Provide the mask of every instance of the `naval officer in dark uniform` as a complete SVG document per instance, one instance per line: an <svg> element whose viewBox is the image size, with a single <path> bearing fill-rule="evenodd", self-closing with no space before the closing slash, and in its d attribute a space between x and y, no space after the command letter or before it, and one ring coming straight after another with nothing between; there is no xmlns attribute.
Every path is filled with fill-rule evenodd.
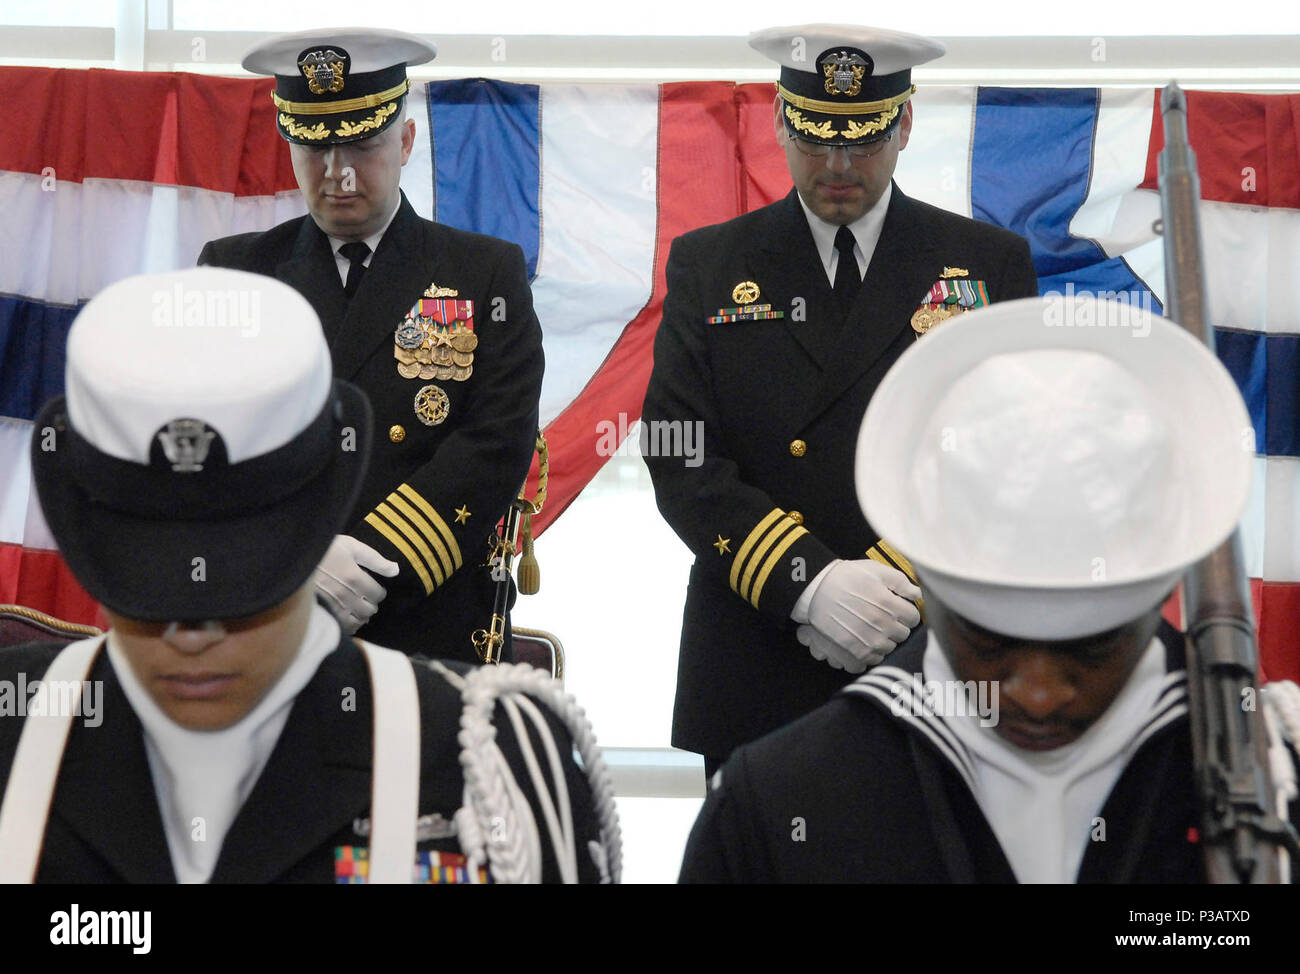
<svg viewBox="0 0 1300 974"><path fill-rule="evenodd" d="M1056 297L1012 302L948 323L892 367L866 414L856 449L856 490L866 516L913 562L926 589L927 639L910 641L811 714L734 752L716 777L685 853L681 879L688 882L1205 883L1206 822L1197 804L1184 637L1161 618L1161 607L1186 571L1231 535L1249 499L1254 451L1241 449L1251 419L1235 382L1213 352L1173 323L1123 303ZM1273 792L1258 819L1244 812L1252 792L1214 810L1216 820L1257 821L1259 835L1300 819L1295 755L1300 742L1300 687L1278 680L1261 691ZM881 461L899 473L885 484L875 474Z"/></svg>
<svg viewBox="0 0 1300 974"><path fill-rule="evenodd" d="M406 66L431 60L434 45L397 31L319 31L277 37L252 49L242 66L255 73L276 75L277 129L287 141L309 215L270 229L207 243L198 262L273 275L303 293L320 316L332 354L335 375L361 386L374 406L375 450L353 516L319 566L316 586L350 632L405 651L476 662L471 634L489 627L493 599L489 539L527 474L536 435L544 356L521 249L512 243L431 223L417 216L397 185L416 138L415 122L405 117Z"/></svg>
<svg viewBox="0 0 1300 974"><path fill-rule="evenodd" d="M1026 241L1013 233L909 199L891 179L912 128L910 68L943 54L943 46L922 37L860 27L813 25L760 31L750 44L782 65L773 121L796 187L782 200L723 224L696 230L674 241L667 268L668 288L643 415L647 423L695 423L704 444L703 463L688 465L678 456L647 457L660 511L695 555L684 609L672 743L703 754L710 773L731 750L804 714L909 637L920 620L916 581L906 560L864 520L852 492L853 449L861 416L889 365L931 327L968 308L1036 294L1036 277ZM899 472L881 468L875 477L894 478Z"/></svg>

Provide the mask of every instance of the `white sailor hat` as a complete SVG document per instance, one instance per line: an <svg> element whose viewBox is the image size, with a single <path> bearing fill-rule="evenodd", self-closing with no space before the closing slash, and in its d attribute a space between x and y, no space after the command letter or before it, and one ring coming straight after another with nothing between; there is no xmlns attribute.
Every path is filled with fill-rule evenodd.
<svg viewBox="0 0 1300 974"><path fill-rule="evenodd" d="M1208 349L1178 326L1133 304L1072 295L1007 302L955 317L922 338L894 364L873 396L860 431L855 458L856 491L871 527L909 558L926 588L953 611L992 631L1012 637L1055 640L1098 634L1126 623L1159 605L1187 569L1227 539L1243 513L1250 489L1254 443L1248 411L1230 374Z"/></svg>
<svg viewBox="0 0 1300 974"><path fill-rule="evenodd" d="M368 403L358 388L332 377L331 359L317 315L299 292L272 278L233 270L199 268L124 279L104 289L80 311L68 335L64 395L49 402L36 420L31 452L33 473L45 517L70 569L90 594L117 613L139 620L200 620L244 617L278 604L303 585L352 510L369 454L372 421Z"/></svg>
<svg viewBox="0 0 1300 974"><path fill-rule="evenodd" d="M400 100L409 88L406 66L424 63L436 57L436 46L416 36L393 30L365 28L334 28L280 35L259 43L245 55L241 66L251 73L275 76L277 84L272 96L277 108L277 126L284 139L304 145L326 145L356 141L381 133L397 119Z"/></svg>
<svg viewBox="0 0 1300 974"><path fill-rule="evenodd" d="M849 25L813 24L765 29L749 35L749 45L782 66L777 90L783 102L783 116L788 131L802 139L827 144L880 140L897 123L902 106L916 89L911 82L911 68L943 55L946 49L941 43L917 35L874 28Z"/></svg>

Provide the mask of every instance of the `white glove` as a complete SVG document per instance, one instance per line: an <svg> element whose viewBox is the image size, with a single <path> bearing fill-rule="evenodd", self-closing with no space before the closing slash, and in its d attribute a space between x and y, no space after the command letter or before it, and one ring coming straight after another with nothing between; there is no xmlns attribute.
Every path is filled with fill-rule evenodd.
<svg viewBox="0 0 1300 974"><path fill-rule="evenodd" d="M383 556L368 545L348 535L340 534L335 537L315 572L314 584L347 634L355 633L377 611L378 603L386 597L386 589L371 576L366 569L377 572L387 578L399 574L399 565Z"/></svg>
<svg viewBox="0 0 1300 974"><path fill-rule="evenodd" d="M922 598L922 591L900 571L869 559L835 562L820 580L808 606L808 624L822 640L809 637L807 644L815 658L823 659L834 667L858 673L879 662L908 637L912 628L920 623L920 613L911 600ZM836 646L840 654L832 654L828 646ZM848 666L847 660L855 661L855 666Z"/></svg>
<svg viewBox="0 0 1300 974"><path fill-rule="evenodd" d="M832 668L856 674L864 672L870 663L855 658L809 625L798 625L796 635L799 642L809 648L813 658L828 663Z"/></svg>

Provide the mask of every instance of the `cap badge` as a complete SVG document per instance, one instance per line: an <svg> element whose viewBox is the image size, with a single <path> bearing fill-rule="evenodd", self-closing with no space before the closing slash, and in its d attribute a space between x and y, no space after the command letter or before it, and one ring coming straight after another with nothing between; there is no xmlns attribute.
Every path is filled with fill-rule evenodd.
<svg viewBox="0 0 1300 974"><path fill-rule="evenodd" d="M210 445L217 434L203 422L195 419L179 419L171 421L155 435L174 472L200 472L208 456Z"/></svg>
<svg viewBox="0 0 1300 974"><path fill-rule="evenodd" d="M865 58L858 54L841 51L823 58L822 66L825 77L824 87L828 94L856 97L861 91L863 77L869 72L871 65Z"/></svg>
<svg viewBox="0 0 1300 974"><path fill-rule="evenodd" d="M344 72L347 55L331 49L306 51L297 62L308 82L308 88L313 94L320 95L341 92L344 87Z"/></svg>

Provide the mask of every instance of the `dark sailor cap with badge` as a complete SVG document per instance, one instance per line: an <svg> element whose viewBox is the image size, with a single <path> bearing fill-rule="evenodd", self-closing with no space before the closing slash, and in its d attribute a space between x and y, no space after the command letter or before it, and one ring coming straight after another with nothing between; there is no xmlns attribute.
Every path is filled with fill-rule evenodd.
<svg viewBox="0 0 1300 974"><path fill-rule="evenodd" d="M105 289L83 308L68 333L65 395L48 402L36 420L31 453L33 473L45 517L71 571L91 595L120 615L147 621L226 619L252 615L284 601L304 584L351 513L369 455L372 420L368 402L357 388L332 376L331 359L317 315L299 292L275 279L234 270L205 268L128 278Z"/></svg>
<svg viewBox="0 0 1300 974"><path fill-rule="evenodd" d="M878 140L896 125L903 106L915 90L911 80L911 68L945 54L944 45L919 35L851 25L811 24L764 29L749 35L749 45L782 66L778 86L786 130L801 139L824 144L841 144Z"/></svg>
<svg viewBox="0 0 1300 974"><path fill-rule="evenodd" d="M400 100L410 87L405 68L432 60L436 55L436 45L415 36L397 31L365 28L339 28L308 31L274 37L257 45L243 58L242 67L251 73L276 76L276 90L271 94L277 109L277 126L284 139L303 145L329 145L356 141L381 133L399 117Z"/></svg>

